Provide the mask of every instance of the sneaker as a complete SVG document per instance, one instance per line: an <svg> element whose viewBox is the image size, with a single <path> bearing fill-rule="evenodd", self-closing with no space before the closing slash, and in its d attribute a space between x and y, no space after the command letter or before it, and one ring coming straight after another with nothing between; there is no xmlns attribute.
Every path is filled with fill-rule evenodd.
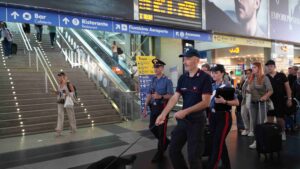
<svg viewBox="0 0 300 169"><path fill-rule="evenodd" d="M247 136L249 134L249 130L243 130L241 134L243 136Z"/></svg>
<svg viewBox="0 0 300 169"><path fill-rule="evenodd" d="M256 141L254 141L253 144L252 144L248 147L251 149L256 149Z"/></svg>
<svg viewBox="0 0 300 169"><path fill-rule="evenodd" d="M254 137L254 132L249 132L248 136L250 137Z"/></svg>
<svg viewBox="0 0 300 169"><path fill-rule="evenodd" d="M282 141L286 141L286 132L282 132Z"/></svg>

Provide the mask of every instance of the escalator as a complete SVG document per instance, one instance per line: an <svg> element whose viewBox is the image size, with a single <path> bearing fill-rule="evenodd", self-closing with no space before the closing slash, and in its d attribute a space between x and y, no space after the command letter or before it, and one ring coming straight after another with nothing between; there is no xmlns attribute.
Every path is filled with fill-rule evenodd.
<svg viewBox="0 0 300 169"><path fill-rule="evenodd" d="M62 29L64 30L60 30L63 35L68 34L69 37L72 37L77 44L80 44L80 40L84 40L88 47L86 45L85 48L89 48L89 50L92 50L98 55L93 57L99 57L104 61L107 66L111 68L118 77L126 84L128 88L132 91L135 89L135 84L131 76L133 74L132 73L129 67L121 61L118 63L113 59L112 54L112 53L109 47L101 42L101 41L97 40L97 36L96 36L88 31L84 30L74 29ZM118 72L115 71L116 68Z"/></svg>

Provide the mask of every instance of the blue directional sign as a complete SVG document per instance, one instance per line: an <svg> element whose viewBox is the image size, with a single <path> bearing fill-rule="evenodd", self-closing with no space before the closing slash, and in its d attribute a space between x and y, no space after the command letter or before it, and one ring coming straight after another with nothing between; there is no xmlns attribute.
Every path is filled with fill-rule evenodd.
<svg viewBox="0 0 300 169"><path fill-rule="evenodd" d="M96 30L107 31L112 31L112 21L104 20L100 19L96 19L90 18L80 17L65 15L60 15L60 26L63 27L68 27L82 29Z"/></svg>
<svg viewBox="0 0 300 169"><path fill-rule="evenodd" d="M0 7L0 21L5 21L6 19L6 8Z"/></svg>
<svg viewBox="0 0 300 169"><path fill-rule="evenodd" d="M113 27L113 31L115 32L128 33L133 34L137 34L151 36L168 37L173 38L173 29L163 28L165 27L150 26L134 24L127 23L121 22L114 22Z"/></svg>
<svg viewBox="0 0 300 169"><path fill-rule="evenodd" d="M178 38L183 39L191 40L208 41L212 41L212 39L211 34L198 32L192 31L176 30L174 30L174 38Z"/></svg>
<svg viewBox="0 0 300 169"><path fill-rule="evenodd" d="M59 14L54 13L44 12L32 10L17 9L11 8L7 8L7 21L10 22L15 22L28 23L35 24L48 25L59 26Z"/></svg>
<svg viewBox="0 0 300 169"><path fill-rule="evenodd" d="M117 22L110 20L90 18L85 17L68 15L60 14L57 12L48 12L26 9L10 8L0 7L0 21L16 22L36 24L57 26L73 28L81 29L98 30L102 31L115 32L153 36L173 38L193 40L206 41L212 41L212 35L208 33L199 32L195 31L188 31L175 29L171 29L163 27L138 24L134 24L125 22Z"/></svg>
<svg viewBox="0 0 300 169"><path fill-rule="evenodd" d="M140 91L141 105L141 111L142 113L145 106L145 103L148 92L148 90L152 81L152 80L154 76L155 75L141 75L143 76L139 76Z"/></svg>

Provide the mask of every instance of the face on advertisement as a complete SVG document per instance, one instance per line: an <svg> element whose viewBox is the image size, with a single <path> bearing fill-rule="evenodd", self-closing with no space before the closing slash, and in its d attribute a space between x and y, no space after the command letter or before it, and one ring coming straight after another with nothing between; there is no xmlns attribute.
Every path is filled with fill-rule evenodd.
<svg viewBox="0 0 300 169"><path fill-rule="evenodd" d="M247 23L248 22L254 17L256 18L257 12L260 7L261 0L235 0L235 9L238 20L243 23Z"/></svg>

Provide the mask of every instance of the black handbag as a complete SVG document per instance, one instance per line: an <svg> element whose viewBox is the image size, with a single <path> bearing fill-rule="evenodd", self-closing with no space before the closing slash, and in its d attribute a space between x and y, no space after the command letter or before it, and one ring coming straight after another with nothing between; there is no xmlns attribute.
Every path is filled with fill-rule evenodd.
<svg viewBox="0 0 300 169"><path fill-rule="evenodd" d="M56 102L59 104L64 104L65 103L65 99L60 99Z"/></svg>

